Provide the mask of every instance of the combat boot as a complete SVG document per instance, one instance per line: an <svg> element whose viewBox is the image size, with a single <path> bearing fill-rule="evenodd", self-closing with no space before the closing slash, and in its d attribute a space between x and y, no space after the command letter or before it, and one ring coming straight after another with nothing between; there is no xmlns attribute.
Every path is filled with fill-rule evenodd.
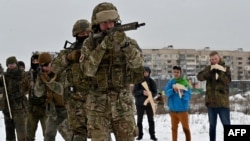
<svg viewBox="0 0 250 141"><path fill-rule="evenodd" d="M158 140L154 135L152 137L151 135L151 140L155 141L159 141Z"/></svg>
<svg viewBox="0 0 250 141"><path fill-rule="evenodd" d="M140 135L135 139L137 140L141 140L142 139L142 135Z"/></svg>

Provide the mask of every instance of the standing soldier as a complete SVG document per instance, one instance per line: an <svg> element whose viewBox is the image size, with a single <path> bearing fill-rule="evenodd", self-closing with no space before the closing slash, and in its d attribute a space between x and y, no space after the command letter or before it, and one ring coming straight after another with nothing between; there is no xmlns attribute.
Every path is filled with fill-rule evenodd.
<svg viewBox="0 0 250 141"><path fill-rule="evenodd" d="M22 61L18 61L17 63L20 70L25 71L25 63Z"/></svg>
<svg viewBox="0 0 250 141"><path fill-rule="evenodd" d="M27 141L34 141L35 139L35 135L39 121L41 125L43 134L44 137L45 131L45 123L47 118L45 110L45 104L46 96L39 97L35 96L34 91L34 85L36 81L37 75L39 72L40 71L39 68L38 60L39 54L36 53L31 56L31 67L28 73L30 81L30 87L28 101L29 99L29 113L27 119L26 125L27 131Z"/></svg>
<svg viewBox="0 0 250 141"><path fill-rule="evenodd" d="M88 131L91 135L92 141L109 141L109 128L111 127L117 141L134 141L136 134L136 126L134 114L134 105L132 93L129 90L130 83L137 83L143 80L143 59L142 54L135 40L132 39L126 36L124 32L120 31L116 31L110 34L104 34L108 30L113 28L120 20L117 8L111 3L105 2L97 5L94 9L92 15L92 29L94 34L103 33L104 36L99 38L95 38L94 35L87 38L83 44L81 52L82 54L80 58L81 68L84 72L85 75L89 77L90 88L87 100L87 107Z"/></svg>
<svg viewBox="0 0 250 141"><path fill-rule="evenodd" d="M87 141L87 129L86 106L86 100L88 89L88 84L82 73L80 71L79 63L80 51L83 42L88 36L91 30L90 25L88 21L84 19L79 19L81 20L77 20L73 27L72 34L77 40L67 49L65 45L65 50L62 50L57 57L53 60L52 65L52 70L57 73L62 73L61 78L63 82L64 88L64 94L66 95L67 105L68 118L68 122L70 129L73 133L73 141Z"/></svg>
<svg viewBox="0 0 250 141"><path fill-rule="evenodd" d="M26 105L27 99L24 95L28 92L29 84L28 78L23 71L19 69L17 65L17 61L16 57L12 56L6 59L7 71L1 76L0 83L0 87L4 86L5 89L3 97L5 102L5 106L3 109L4 121L5 123L6 141L15 141L16 139L16 135L17 133L17 140L20 141L25 141L26 135L25 125ZM16 134L15 135L15 131L16 129Z"/></svg>
<svg viewBox="0 0 250 141"><path fill-rule="evenodd" d="M35 83L34 92L37 97L47 96L46 97L46 113L48 117L46 121L45 137L44 141L55 141L56 134L59 126L67 117L67 113L64 100L63 93L63 86L59 81L60 76L52 71L51 68L51 64L52 58L50 54L46 52L39 54L39 56L38 61L41 68L41 71L38 73L36 82Z"/></svg>

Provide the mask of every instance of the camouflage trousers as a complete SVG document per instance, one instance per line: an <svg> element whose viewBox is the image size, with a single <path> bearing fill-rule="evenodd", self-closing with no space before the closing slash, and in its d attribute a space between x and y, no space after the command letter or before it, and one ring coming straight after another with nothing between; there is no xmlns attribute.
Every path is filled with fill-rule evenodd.
<svg viewBox="0 0 250 141"><path fill-rule="evenodd" d="M71 130L73 131L74 136L78 136L79 139L81 137L83 141L87 140L87 125L86 108L86 99L87 97L85 93L81 92L74 92L76 93L71 93L69 94L67 104L68 104L67 109L68 117L68 121L70 129Z"/></svg>
<svg viewBox="0 0 250 141"><path fill-rule="evenodd" d="M58 131L61 135L65 141L72 141L73 132L70 130L68 120L67 118L59 125L58 130Z"/></svg>
<svg viewBox="0 0 250 141"><path fill-rule="evenodd" d="M68 125L66 121L66 126L61 126L62 123L66 120L67 120L67 112L65 108L66 107L56 107L56 117L50 116L49 115L46 121L45 137L44 141L55 141L55 136L56 138L57 131L60 128L67 128L63 130L62 129L59 131L63 131L60 133L64 139L66 141L70 141L72 136L72 132L70 132L70 131L67 125Z"/></svg>
<svg viewBox="0 0 250 141"><path fill-rule="evenodd" d="M124 89L117 92L112 90L108 91L102 91L90 90L87 100L87 117L88 121L87 125L88 133L91 135L92 141L110 141L110 128L114 133L116 141L134 141L135 136L137 136L137 129L135 121L134 112L134 105L133 98L132 94L127 92L126 89Z"/></svg>
<svg viewBox="0 0 250 141"><path fill-rule="evenodd" d="M45 134L46 120L47 118L45 110L45 104L44 106L42 105L30 105L30 108L28 116L26 121L27 137L27 141L33 141L35 140L35 136L39 122L39 120L42 128L43 137Z"/></svg>
<svg viewBox="0 0 250 141"><path fill-rule="evenodd" d="M4 112L4 121L5 125L6 139L7 140L15 141L17 135L17 140L20 141L26 141L26 136L25 121L26 117L25 113L23 109L18 110L12 111L12 119L10 118L10 114L8 112ZM16 134L15 132L16 130Z"/></svg>

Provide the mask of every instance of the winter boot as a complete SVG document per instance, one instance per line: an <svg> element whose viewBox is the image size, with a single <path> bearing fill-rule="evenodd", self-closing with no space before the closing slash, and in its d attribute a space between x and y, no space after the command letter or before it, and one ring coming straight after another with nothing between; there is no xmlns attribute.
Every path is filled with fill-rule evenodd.
<svg viewBox="0 0 250 141"><path fill-rule="evenodd" d="M155 141L159 141L158 140L155 136L156 135L152 136L151 135L151 140Z"/></svg>
<svg viewBox="0 0 250 141"><path fill-rule="evenodd" d="M140 135L135 139L137 140L141 140L142 139L142 135Z"/></svg>

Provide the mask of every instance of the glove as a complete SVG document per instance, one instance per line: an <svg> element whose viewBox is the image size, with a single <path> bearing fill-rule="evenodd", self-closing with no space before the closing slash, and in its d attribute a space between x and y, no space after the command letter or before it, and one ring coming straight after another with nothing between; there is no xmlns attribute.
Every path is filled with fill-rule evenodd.
<svg viewBox="0 0 250 141"><path fill-rule="evenodd" d="M101 43L100 42L100 47L105 50L108 49L112 49L113 47L113 40L111 36L105 36Z"/></svg>
<svg viewBox="0 0 250 141"><path fill-rule="evenodd" d="M41 73L39 74L42 82L44 83L48 83L49 79L50 79L48 75L45 73Z"/></svg>
<svg viewBox="0 0 250 141"><path fill-rule="evenodd" d="M125 32L119 31L115 31L112 36L114 41L114 42L118 44L122 47L125 45L126 40L125 39L126 35Z"/></svg>
<svg viewBox="0 0 250 141"><path fill-rule="evenodd" d="M75 50L71 51L70 53L68 53L66 57L68 61L78 62L81 54L80 50Z"/></svg>

